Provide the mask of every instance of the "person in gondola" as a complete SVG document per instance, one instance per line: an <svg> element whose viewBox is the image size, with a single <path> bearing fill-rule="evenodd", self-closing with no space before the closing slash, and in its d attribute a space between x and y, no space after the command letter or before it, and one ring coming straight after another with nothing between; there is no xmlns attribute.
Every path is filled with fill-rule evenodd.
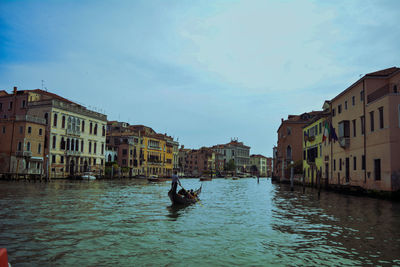
<svg viewBox="0 0 400 267"><path fill-rule="evenodd" d="M177 187L178 183L182 188L182 186L180 182L179 178L177 174L177 171L174 171L174 174L172 176L172 181L171 188L173 192L176 192Z"/></svg>

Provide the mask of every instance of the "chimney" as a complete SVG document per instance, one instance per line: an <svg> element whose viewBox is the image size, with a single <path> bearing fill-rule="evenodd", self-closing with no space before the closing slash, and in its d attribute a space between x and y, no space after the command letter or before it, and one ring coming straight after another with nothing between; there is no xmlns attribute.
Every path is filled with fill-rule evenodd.
<svg viewBox="0 0 400 267"><path fill-rule="evenodd" d="M281 122L285 121L283 120L285 119L281 118Z"/></svg>
<svg viewBox="0 0 400 267"><path fill-rule="evenodd" d="M13 91L14 94L18 93L17 92L17 88L18 87L14 86Z"/></svg>

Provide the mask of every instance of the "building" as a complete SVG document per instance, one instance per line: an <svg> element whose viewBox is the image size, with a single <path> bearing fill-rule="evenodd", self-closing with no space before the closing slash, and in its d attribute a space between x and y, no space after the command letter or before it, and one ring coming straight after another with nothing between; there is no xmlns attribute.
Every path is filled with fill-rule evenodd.
<svg viewBox="0 0 400 267"><path fill-rule="evenodd" d="M274 176L281 180L290 179L290 170L287 166L292 162L298 165L302 165L303 157L303 131L302 127L304 126L318 114L323 111L311 111L313 112L304 113L300 115L289 115L287 120L282 119L281 124L278 129L278 139L276 151L276 156L274 152L276 159L274 162Z"/></svg>
<svg viewBox="0 0 400 267"><path fill-rule="evenodd" d="M317 173L322 174L322 170L324 162L323 155L323 148L325 148L323 145L323 136L326 123L329 125L329 106L325 107L324 112L318 114L307 124L303 128L303 172L304 178L305 183L312 185L317 185ZM330 150L328 147L328 151Z"/></svg>
<svg viewBox="0 0 400 267"><path fill-rule="evenodd" d="M215 177L220 171L221 164L222 162L218 160L217 152L207 147L203 147L199 149L188 150L185 154L184 167L185 173L184 171L184 176L191 177L210 176Z"/></svg>
<svg viewBox="0 0 400 267"><path fill-rule="evenodd" d="M27 115L17 115L6 118L0 118L0 174L6 175L10 177L20 175L37 176L41 178L44 174L44 152L45 130L45 120ZM0 108L0 117L2 112Z"/></svg>
<svg viewBox="0 0 400 267"><path fill-rule="evenodd" d="M236 168L235 172L240 173L245 173L250 171L250 147L245 145L237 140L232 139L229 143L225 144L221 144L213 146L212 149L223 156L224 166L226 166L232 159Z"/></svg>
<svg viewBox="0 0 400 267"><path fill-rule="evenodd" d="M360 187L367 190L388 191L395 191L400 190L400 90L400 68L393 67L365 75L353 84L331 100L332 127L337 130L337 141L334 139L329 157L325 159L325 177L331 185Z"/></svg>
<svg viewBox="0 0 400 267"><path fill-rule="evenodd" d="M31 116L28 118L39 118L44 119L46 126L44 132L44 144L43 151L45 156L43 160L44 173L51 178L61 178L69 176L81 175L84 172L91 171L100 176L104 170L105 136L106 115L86 109L85 107L52 93L38 89L32 90L24 90L18 91L15 86L13 94L8 94L4 91L0 94L2 105L8 101L8 109L2 114L4 118L10 118L10 116L24 115ZM21 107L16 110L12 107Z"/></svg>
<svg viewBox="0 0 400 267"><path fill-rule="evenodd" d="M258 176L259 177L267 177L267 157L266 157L262 155L251 155L250 158L250 172L254 175Z"/></svg>

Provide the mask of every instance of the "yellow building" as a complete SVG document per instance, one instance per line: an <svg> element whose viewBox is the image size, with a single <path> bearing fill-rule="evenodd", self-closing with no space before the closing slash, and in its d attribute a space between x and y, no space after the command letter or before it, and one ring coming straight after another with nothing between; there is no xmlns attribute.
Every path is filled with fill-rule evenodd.
<svg viewBox="0 0 400 267"><path fill-rule="evenodd" d="M316 185L317 183L317 175L318 173L322 174L322 169L324 161L323 156L323 141L324 126L326 121L328 117L328 113L321 113L315 117L312 121L303 127L303 174L305 178L305 184Z"/></svg>

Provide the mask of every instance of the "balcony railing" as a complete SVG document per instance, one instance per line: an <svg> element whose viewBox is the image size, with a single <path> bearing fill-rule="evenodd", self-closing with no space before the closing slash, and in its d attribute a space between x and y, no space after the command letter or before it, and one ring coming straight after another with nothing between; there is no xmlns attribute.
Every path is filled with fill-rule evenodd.
<svg viewBox="0 0 400 267"><path fill-rule="evenodd" d="M66 153L67 156L78 156L82 154L80 153L82 152L78 151L67 150Z"/></svg>
<svg viewBox="0 0 400 267"><path fill-rule="evenodd" d="M350 145L350 138L344 137L339 137L338 142L339 140L339 145L343 148L348 148Z"/></svg>
<svg viewBox="0 0 400 267"><path fill-rule="evenodd" d="M66 132L67 135L71 135L80 136L81 132L79 131L74 130L70 129L67 129Z"/></svg>
<svg viewBox="0 0 400 267"><path fill-rule="evenodd" d="M30 151L17 151L16 154L17 157L30 157L32 156L32 152Z"/></svg>

